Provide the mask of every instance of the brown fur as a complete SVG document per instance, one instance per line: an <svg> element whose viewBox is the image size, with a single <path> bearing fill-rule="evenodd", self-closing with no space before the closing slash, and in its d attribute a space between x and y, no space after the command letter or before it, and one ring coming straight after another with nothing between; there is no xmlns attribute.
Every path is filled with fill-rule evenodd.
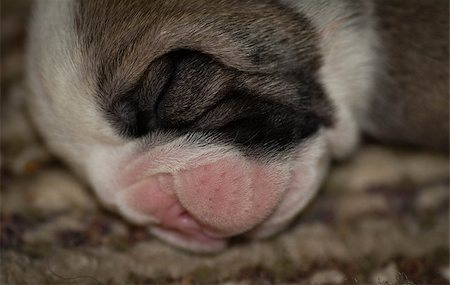
<svg viewBox="0 0 450 285"><path fill-rule="evenodd" d="M277 70L289 71L301 64L308 65L313 61L317 67L318 56L316 47L317 41L312 27L307 20L270 1L148 1L144 0L132 1L110 1L92 0L79 0L78 30L94 62L90 63L95 68L99 68L101 80L106 86L109 82L122 80L123 84L132 84L142 75L148 64L158 57L172 50L182 48L200 51L237 70L264 73L271 73ZM127 86L119 86L126 89Z"/></svg>
<svg viewBox="0 0 450 285"><path fill-rule="evenodd" d="M387 141L425 147L429 147L448 151L449 141L449 21L448 13L450 3L446 0L427 1L415 0L411 1L397 0L379 0L375 2L377 6L378 27L381 37L384 69L373 98L370 119L375 126L372 130L372 134L381 139Z"/></svg>

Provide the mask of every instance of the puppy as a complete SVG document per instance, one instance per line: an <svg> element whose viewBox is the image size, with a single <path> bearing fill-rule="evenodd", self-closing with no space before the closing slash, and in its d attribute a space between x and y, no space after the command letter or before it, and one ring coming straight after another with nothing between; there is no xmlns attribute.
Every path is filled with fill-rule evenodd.
<svg viewBox="0 0 450 285"><path fill-rule="evenodd" d="M29 112L49 148L90 184L105 206L122 214L127 220L148 227L153 234L177 246L196 251L215 251L225 248L230 237L243 234L251 238L267 237L285 228L313 197L325 176L330 159L346 157L357 148L362 132L384 142L448 150L449 120L448 75L448 2L444 0L426 1L379 0L375 1L317 0L168 0L65 0L39 0L36 5L30 27L28 52Z"/></svg>

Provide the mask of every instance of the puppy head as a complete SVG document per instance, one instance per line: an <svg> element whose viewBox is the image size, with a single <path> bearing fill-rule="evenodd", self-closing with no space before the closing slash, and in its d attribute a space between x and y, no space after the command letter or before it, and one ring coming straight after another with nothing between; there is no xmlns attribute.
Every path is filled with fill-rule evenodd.
<svg viewBox="0 0 450 285"><path fill-rule="evenodd" d="M332 109L316 76L321 62L315 31L306 18L270 1L101 1L39 1L31 27L29 54L29 80L32 93L28 108L51 149L89 182L105 205L118 211L131 221L148 226L153 233L174 244L195 250L216 250L225 247L227 238L244 233L252 237L264 237L279 231L300 211L316 191L327 164L327 153L323 131L332 121Z"/></svg>

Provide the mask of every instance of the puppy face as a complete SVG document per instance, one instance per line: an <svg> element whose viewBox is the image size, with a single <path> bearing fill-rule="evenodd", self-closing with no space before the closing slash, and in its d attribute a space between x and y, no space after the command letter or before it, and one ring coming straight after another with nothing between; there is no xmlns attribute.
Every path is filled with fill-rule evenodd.
<svg viewBox="0 0 450 285"><path fill-rule="evenodd" d="M90 1L39 1L31 24L29 55L29 80L32 93L29 102L29 109L41 133L51 149L87 180L105 205L119 212L130 221L148 226L154 234L179 246L195 250L217 250L224 247L229 237L244 233L251 237L264 237L279 231L299 212L314 194L325 171L328 160L324 131L333 121L333 109L326 96L317 75L322 64L316 31L306 18L270 1Z"/></svg>

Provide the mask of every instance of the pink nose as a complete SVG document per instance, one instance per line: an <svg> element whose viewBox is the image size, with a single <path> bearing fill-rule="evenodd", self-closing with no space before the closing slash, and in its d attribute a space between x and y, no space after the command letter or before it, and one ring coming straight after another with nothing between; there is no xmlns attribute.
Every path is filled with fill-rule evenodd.
<svg viewBox="0 0 450 285"><path fill-rule="evenodd" d="M175 178L177 196L181 203L189 212L193 216L211 231L224 236L229 236L241 233L251 228L266 218L278 203L281 190L280 180L274 173L259 165L247 161L242 158L226 158L206 165L184 171Z"/></svg>
<svg viewBox="0 0 450 285"><path fill-rule="evenodd" d="M284 181L276 170L247 160L242 157L227 157L214 162L172 174L157 174L144 179L137 187L132 187L131 192L130 207L159 221L161 227L187 235L195 239L200 239L205 233L209 236L224 237L232 236L247 231L265 219L275 208L279 201L284 188Z"/></svg>

